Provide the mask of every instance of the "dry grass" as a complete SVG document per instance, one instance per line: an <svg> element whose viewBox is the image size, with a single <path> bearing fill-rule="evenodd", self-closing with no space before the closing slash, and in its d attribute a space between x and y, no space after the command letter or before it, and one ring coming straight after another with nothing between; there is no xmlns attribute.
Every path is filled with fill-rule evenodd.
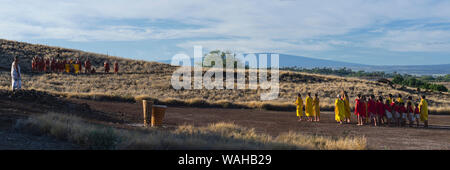
<svg viewBox="0 0 450 170"><path fill-rule="evenodd" d="M197 149L283 149L304 149L337 150L343 149L356 150L360 150L367 149L367 143L365 137L355 137L333 138L318 136L309 136L291 132L274 137L264 134L256 133L254 129L245 128L229 123L218 123L203 127L196 127L189 125L180 126L174 130L150 129L139 128L134 130L126 129L121 129L103 125L90 123L80 118L73 116L53 113L30 117L31 118L17 122L16 129L23 130L42 135L48 135L52 136L75 143L90 149Z"/></svg>
<svg viewBox="0 0 450 170"><path fill-rule="evenodd" d="M170 83L170 75L158 74L128 74L116 75L112 74L86 75L48 74L29 75L25 74L23 77L23 87L26 89L33 89L47 92L67 97L111 101L123 101L132 102L136 100L149 99L173 106L179 105L201 107L242 108L258 108L276 110L294 110L295 107L293 103L297 93L301 93L304 98L307 92L318 93L321 100L321 110L333 110L335 97L341 89L348 91L351 98L355 97L359 93L365 94L386 95L390 93L395 94L399 93L405 96L413 95L417 100L418 94L411 89L403 90L399 88L393 88L387 85L365 80L341 78L342 77L316 75L300 73L283 73L290 76L282 76L280 84L280 94L279 99L272 101L264 102L260 100L260 95L264 90L176 90L171 88ZM450 96L448 93L426 92L430 103L430 110L434 113L450 113ZM10 89L10 78L8 72L0 72L0 88L6 89Z"/></svg>

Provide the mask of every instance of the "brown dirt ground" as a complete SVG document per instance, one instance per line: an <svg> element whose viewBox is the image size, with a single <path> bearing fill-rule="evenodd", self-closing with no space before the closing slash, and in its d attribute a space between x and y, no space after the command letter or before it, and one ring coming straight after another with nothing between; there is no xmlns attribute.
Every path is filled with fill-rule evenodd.
<svg viewBox="0 0 450 170"><path fill-rule="evenodd" d="M365 136L368 140L369 149L392 149L396 150L417 149L441 149L446 150L450 149L450 115L430 115L430 129L418 128L380 127L366 126L360 127L353 124L338 125L334 120L334 115L330 112L323 112L321 122L297 122L295 113L290 112L243 109L192 108L184 107L169 107L166 113L164 124L164 129L172 129L179 125L186 124L191 124L197 126L201 126L218 122L233 122L239 125L252 128L261 133L267 133L274 136L291 131L315 135L319 135L336 137L343 136ZM52 112L72 114L85 118L94 122L98 122L122 128L133 128L127 124L138 124L142 123L142 103L133 103L102 101L97 101L77 99L65 99L61 98L50 102L30 100L12 100L4 97L0 97L0 131L6 138L0 138L0 149L76 149L80 147L68 143L50 138L44 138L27 134L19 134L12 128L17 120L26 118L31 115Z"/></svg>
<svg viewBox="0 0 450 170"><path fill-rule="evenodd" d="M314 122L297 122L295 113L289 112L259 110L241 109L194 108L181 107L169 107L166 112L164 124L166 128L170 128L184 124L192 124L196 126L201 126L217 122L231 122L243 126L253 128L258 132L270 134L274 136L291 131L308 134L330 136L334 137L345 136L365 136L368 140L369 149L392 149L396 150L423 149L442 149L446 150L450 149L450 116L446 115L430 115L430 128L390 127L382 127L366 126L360 127L353 124L338 125L334 120L334 114L330 112L324 112L320 123ZM94 111L108 113L111 119L117 119L124 123L142 123L142 103L136 103L106 102L75 99L70 99L73 103L86 104Z"/></svg>

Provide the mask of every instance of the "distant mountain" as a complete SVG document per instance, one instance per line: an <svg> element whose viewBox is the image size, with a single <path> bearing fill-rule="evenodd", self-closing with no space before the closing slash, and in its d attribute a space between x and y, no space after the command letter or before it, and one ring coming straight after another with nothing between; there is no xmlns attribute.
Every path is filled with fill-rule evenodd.
<svg viewBox="0 0 450 170"><path fill-rule="evenodd" d="M450 64L436 65L428 65L390 66L379 66L359 64L354 63L337 61L311 58L307 57L290 55L283 54L279 54L279 61L280 67L290 67L309 68L307 69L319 67L321 68L325 67L330 68L337 69L346 67L356 71L361 70L368 72L379 71L383 71L387 73L391 73L396 72L401 74L424 75L435 75L450 74ZM166 63L170 64L172 60L164 60L158 62ZM194 59L192 58L190 63L194 63ZM268 65L270 65L270 59L268 59ZM269 57L271 53L267 53ZM258 53L257 56L262 53Z"/></svg>
<svg viewBox="0 0 450 170"><path fill-rule="evenodd" d="M371 66L360 68L361 69L367 71L365 72L382 71L389 73L396 72L401 74L422 75L441 75L450 74L450 64L443 64L441 65L417 65L397 66ZM357 67L356 66L355 70L359 68Z"/></svg>
<svg viewBox="0 0 450 170"><path fill-rule="evenodd" d="M279 54L279 63L280 67L293 67L295 66L305 68L326 67L333 68L337 68L348 67L346 68L355 67L364 67L369 65L366 65L352 63L342 62L329 60L317 59L299 56L288 55L284 54ZM161 62L169 64L171 63L171 60L162 60ZM270 67L270 53L267 53L268 57L268 64ZM254 55L256 55L258 60L259 54L263 54L265 53L258 53ZM192 57L191 60L191 64L194 63L194 59Z"/></svg>

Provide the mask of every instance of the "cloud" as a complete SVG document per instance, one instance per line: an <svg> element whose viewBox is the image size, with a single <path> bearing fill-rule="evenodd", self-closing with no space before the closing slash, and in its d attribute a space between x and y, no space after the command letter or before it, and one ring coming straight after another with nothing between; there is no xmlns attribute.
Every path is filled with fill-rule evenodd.
<svg viewBox="0 0 450 170"><path fill-rule="evenodd" d="M323 51L341 48L368 46L366 48L380 48L391 51L422 51L426 52L441 51L450 52L448 43L449 33L448 28L440 28L431 30L421 27L413 29L405 29L403 25L396 26L402 28L393 28L389 24L404 20L419 21L425 21L430 19L437 22L449 22L450 14L450 1L422 0L384 0L377 1L355 0L338 1L334 0L322 1L283 1L269 0L265 1L255 0L197 0L193 1L177 0L95 0L79 0L67 1L45 0L40 1L24 0L0 0L0 37L18 40L41 39L58 39L68 41L134 41L154 39L185 39L175 46L191 49L193 44L200 44L209 48L257 51ZM160 20L170 20L178 27L168 28L158 24L148 25L132 22L125 22L136 19L153 23ZM353 33L361 30L368 30L357 35ZM101 24L105 21L113 21L107 24ZM185 25L193 25L196 27L185 27ZM414 27L409 24L408 28Z"/></svg>
<svg viewBox="0 0 450 170"><path fill-rule="evenodd" d="M368 41L368 45L375 48L387 49L387 50L399 52L449 52L450 48L450 32L441 30L411 30L408 29L404 30L393 30L386 32L386 34L378 38Z"/></svg>

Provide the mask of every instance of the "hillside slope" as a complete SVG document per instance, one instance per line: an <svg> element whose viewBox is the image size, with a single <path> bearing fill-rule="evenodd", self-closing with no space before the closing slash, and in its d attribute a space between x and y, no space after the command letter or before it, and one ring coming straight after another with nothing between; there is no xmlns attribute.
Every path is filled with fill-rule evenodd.
<svg viewBox="0 0 450 170"><path fill-rule="evenodd" d="M20 64L24 72L27 72L31 70L31 63L32 57L36 56L43 57L54 57L57 59L76 59L76 57L80 57L83 62L87 56L90 59L92 64L96 69L98 71L103 71L103 63L106 59L111 63L118 61L120 68L122 72L133 73L140 73L151 72L155 70L163 70L170 67L169 65L153 62L141 61L128 59L100 54L81 51L80 50L70 49L40 45L0 39L0 70L6 70L10 69L11 64L14 57L16 56L20 58ZM56 58L57 54L61 54L59 58Z"/></svg>

